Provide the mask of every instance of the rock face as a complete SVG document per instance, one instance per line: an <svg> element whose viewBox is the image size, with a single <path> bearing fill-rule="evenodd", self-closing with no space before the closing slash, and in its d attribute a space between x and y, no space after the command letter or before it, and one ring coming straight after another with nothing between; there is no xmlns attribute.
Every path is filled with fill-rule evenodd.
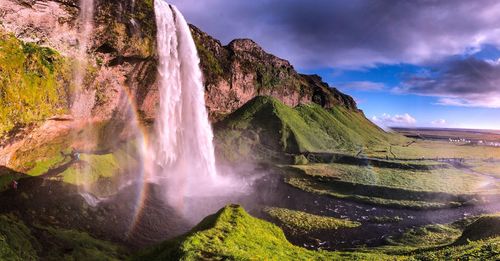
<svg viewBox="0 0 500 261"><path fill-rule="evenodd" d="M87 111L95 119L106 120L118 117L124 106L132 105L143 120L153 121L158 103L158 94L156 80L157 72L156 67L157 63L153 0L95 0L94 25L88 51L88 66L84 80L84 89L89 91ZM290 106L314 102L326 107L341 105L353 110L357 110L356 105L352 98L327 85L319 76L298 74L289 62L267 53L253 41L248 39L236 39L226 46L194 26L190 26L198 49L205 78L207 107L213 120L232 112L257 95L267 95L275 97ZM0 4L0 30L12 34L22 41L52 48L67 58L70 65L77 52L79 41L78 35L82 28L78 18L79 13L78 0L1 0ZM71 86L66 87L71 98Z"/></svg>
<svg viewBox="0 0 500 261"><path fill-rule="evenodd" d="M91 115L95 119L104 120L119 117L119 112L132 103L143 102L145 89L151 88L154 84L156 73L154 12L152 1L118 0L94 0L95 5L93 29L90 35L87 62L82 88L90 94L83 98L90 100L81 102L89 105L81 109L89 112L81 114ZM82 30L83 25L78 21L79 9L79 0L1 0L0 5L0 31L12 34L23 41L54 49L67 58L67 63L69 67L77 66L79 40L79 34ZM68 93L68 104L71 104L71 93L75 86L66 86ZM71 79L71 69L65 77Z"/></svg>
<svg viewBox="0 0 500 261"><path fill-rule="evenodd" d="M213 119L232 112L254 97L260 95L272 96L293 107L300 104L316 103L329 109L337 104L353 110L357 110L356 104L352 98L329 86L316 75L305 75L297 73L291 64L287 61L265 52L260 46L250 39L237 39L224 46L217 40L195 27L190 26L198 48L202 67L205 77L207 106Z"/></svg>

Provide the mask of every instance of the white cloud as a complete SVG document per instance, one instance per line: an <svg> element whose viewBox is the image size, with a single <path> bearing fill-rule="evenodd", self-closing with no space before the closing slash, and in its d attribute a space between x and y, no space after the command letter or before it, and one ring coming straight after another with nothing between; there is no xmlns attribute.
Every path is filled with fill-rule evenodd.
<svg viewBox="0 0 500 261"><path fill-rule="evenodd" d="M385 84L379 82L363 81L352 81L354 82L350 82L337 84L338 87L344 90L349 90L349 89L353 90L370 91L378 91L383 90L386 88Z"/></svg>
<svg viewBox="0 0 500 261"><path fill-rule="evenodd" d="M417 121L414 117L407 113L401 115L397 114L396 115L392 115L385 113L380 116L374 116L372 117L372 121L378 125L384 128L388 127L405 126L413 126L415 125Z"/></svg>
<svg viewBox="0 0 500 261"><path fill-rule="evenodd" d="M471 97L467 99L461 98L439 98L436 104L446 106L468 107L472 107L495 108L500 108L500 94L492 94L491 96L483 97Z"/></svg>
<svg viewBox="0 0 500 261"><path fill-rule="evenodd" d="M447 121L444 119L437 119L439 120L435 120L431 122L431 124L437 126L441 126L446 125Z"/></svg>

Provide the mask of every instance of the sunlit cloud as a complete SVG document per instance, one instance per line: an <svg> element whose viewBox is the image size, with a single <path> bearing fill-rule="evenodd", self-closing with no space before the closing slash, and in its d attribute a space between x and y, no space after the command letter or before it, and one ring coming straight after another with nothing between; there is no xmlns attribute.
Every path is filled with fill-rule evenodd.
<svg viewBox="0 0 500 261"><path fill-rule="evenodd" d="M353 82L335 84L341 89L344 90L350 90L369 91L380 91L386 89L385 83L366 81L351 81Z"/></svg>
<svg viewBox="0 0 500 261"><path fill-rule="evenodd" d="M407 113L401 114L403 115L395 114L397 115L392 115L385 113L380 116L374 116L370 119L378 125L384 128L389 127L411 126L414 126L417 122L417 121L414 117Z"/></svg>

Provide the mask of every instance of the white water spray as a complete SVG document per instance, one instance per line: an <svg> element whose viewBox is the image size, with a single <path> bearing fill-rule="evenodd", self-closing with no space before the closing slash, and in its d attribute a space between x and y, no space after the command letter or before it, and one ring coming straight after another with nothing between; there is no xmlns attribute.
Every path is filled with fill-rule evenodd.
<svg viewBox="0 0 500 261"><path fill-rule="evenodd" d="M80 11L78 19L80 24L80 28L78 36L78 47L76 55L76 64L73 73L73 88L74 86L73 102L71 106L71 112L73 117L80 118L89 117L93 103L94 91L86 90L84 87L84 79L88 62L87 52L89 47L90 36L94 27L94 0L80 0Z"/></svg>
<svg viewBox="0 0 500 261"><path fill-rule="evenodd" d="M152 177L159 182L166 185L168 202L175 207L182 207L184 199L192 194L200 192L204 186L211 186L217 177L216 172L212 130L208 118L204 97L204 89L197 51L188 26L182 14L174 7L161 0L155 0L155 10L157 29L157 46L159 57L159 67L158 65L160 104L156 124L156 141L152 153L156 169Z"/></svg>

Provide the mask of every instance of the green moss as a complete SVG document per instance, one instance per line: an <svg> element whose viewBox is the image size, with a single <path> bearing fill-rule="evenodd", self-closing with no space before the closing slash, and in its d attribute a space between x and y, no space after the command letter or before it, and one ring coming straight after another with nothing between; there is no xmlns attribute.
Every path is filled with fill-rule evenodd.
<svg viewBox="0 0 500 261"><path fill-rule="evenodd" d="M378 146L387 146L391 137L367 120L361 113L340 108L333 109L329 111L317 105L312 104L291 108L274 98L261 96L253 99L219 123L217 127L217 141L226 150L231 150L231 145L236 144L246 143L255 151L259 150L258 146L278 152L298 153L307 152L331 152L356 153L361 149L368 149ZM241 155L247 157L256 155Z"/></svg>
<svg viewBox="0 0 500 261"><path fill-rule="evenodd" d="M3 260L38 260L37 252L36 251L40 246L36 240L31 234L30 229L24 225L21 221L19 221L13 216L0 215L0 259Z"/></svg>
<svg viewBox="0 0 500 261"><path fill-rule="evenodd" d="M291 210L283 208L266 208L263 210L273 218L277 220L282 224L292 230L298 233L305 233L310 231L319 230L332 230L340 228L350 228L357 227L361 225L359 222L354 222L347 219L340 219L331 217L315 215L300 211Z"/></svg>
<svg viewBox="0 0 500 261"><path fill-rule="evenodd" d="M114 154L95 155L93 154L81 154L79 162L73 165L59 175L63 177L63 181L70 184L79 185L85 185L92 184L96 182L101 178L106 178L113 177L120 169Z"/></svg>
<svg viewBox="0 0 500 261"><path fill-rule="evenodd" d="M220 77L224 77L224 72L223 67L216 57L215 57L213 53L208 50L200 41L200 39L195 39L196 48L200 57L200 61L201 65L204 70L205 84L216 84Z"/></svg>
<svg viewBox="0 0 500 261"><path fill-rule="evenodd" d="M309 176L334 178L338 180L351 183L415 191L430 192L440 192L454 194L461 194L485 192L500 192L500 187L494 185L490 185L488 190L484 189L478 189L489 179L475 175L463 170L454 168L422 170L418 170L354 165L348 164L331 163L329 164L311 164L291 167Z"/></svg>
<svg viewBox="0 0 500 261"><path fill-rule="evenodd" d="M56 155L56 156L33 163L34 167L27 172L28 175L33 176L38 176L47 173L49 170L68 162L69 162L69 157L64 158L61 154Z"/></svg>
<svg viewBox="0 0 500 261"><path fill-rule="evenodd" d="M224 208L217 213L204 219L193 231L175 240L169 241L144 251L136 256L133 260L146 260L150 261L159 260L400 260L402 257L379 254L371 254L342 252L312 251L293 245L287 241L282 231L275 225L252 217L239 206L232 205Z"/></svg>
<svg viewBox="0 0 500 261"><path fill-rule="evenodd" d="M350 200L358 202L393 207L419 209L431 209L460 206L459 202L453 202L431 201L427 200L405 199L406 196L412 196L406 191L402 191L394 196L402 196L403 198L394 199L372 194L366 195L358 194L348 189L342 188L342 186L336 186L323 181L313 179L305 177L286 177L285 182L295 187L304 191L321 195L325 195L337 198Z"/></svg>
<svg viewBox="0 0 500 261"><path fill-rule="evenodd" d="M101 260L124 260L126 257L126 251L119 246L112 243L96 239L86 233L73 230L62 229L58 229L50 227L40 227L40 229L45 232L50 242L46 242L49 246L47 253L43 260L94 260L96 261Z"/></svg>
<svg viewBox="0 0 500 261"><path fill-rule="evenodd" d="M307 158L302 154L298 155L295 155L294 158L294 165L307 165L309 163Z"/></svg>
<svg viewBox="0 0 500 261"><path fill-rule="evenodd" d="M404 219L398 216L390 217L392 216L371 216L369 219L370 222L375 223L383 224L386 223L397 223L402 221Z"/></svg>
<svg viewBox="0 0 500 261"><path fill-rule="evenodd" d="M483 240L467 243L469 244L458 246L448 247L437 250L426 251L421 253L416 254L414 257L417 260L433 261L446 260L500 260L500 237L496 237L488 240Z"/></svg>
<svg viewBox="0 0 500 261"><path fill-rule="evenodd" d="M406 231L400 236L393 238L389 238L388 241L390 244L408 247L425 247L445 245L453 243L461 234L462 231L452 225L432 224L433 225L422 226L424 227L413 228Z"/></svg>
<svg viewBox="0 0 500 261"><path fill-rule="evenodd" d="M494 237L500 237L500 214L494 215L485 215L480 217L469 225L467 225L459 239L457 241L458 244L464 244L470 241L474 241L486 239Z"/></svg>
<svg viewBox="0 0 500 261"><path fill-rule="evenodd" d="M86 233L77 231L50 227L35 226L30 229L21 221L12 215L0 215L0 260L13 260L18 261L43 260L124 260L127 256L126 250L114 244L108 242L95 239ZM32 231L38 231L33 234ZM37 235L36 239L33 235Z"/></svg>
<svg viewBox="0 0 500 261"><path fill-rule="evenodd" d="M32 43L23 43L11 35L0 32L0 73L2 76L0 79L0 136L16 126L23 125L42 120L52 115L65 112L67 108L66 93L64 86L65 63L62 57L58 53L51 49L42 47Z"/></svg>
<svg viewBox="0 0 500 261"><path fill-rule="evenodd" d="M65 135L61 135L46 142L36 146L30 143L27 144L16 151L11 159L10 164L16 170L36 176L43 174L50 169L56 167L65 162L60 152L69 153L70 143L71 141L69 136Z"/></svg>

